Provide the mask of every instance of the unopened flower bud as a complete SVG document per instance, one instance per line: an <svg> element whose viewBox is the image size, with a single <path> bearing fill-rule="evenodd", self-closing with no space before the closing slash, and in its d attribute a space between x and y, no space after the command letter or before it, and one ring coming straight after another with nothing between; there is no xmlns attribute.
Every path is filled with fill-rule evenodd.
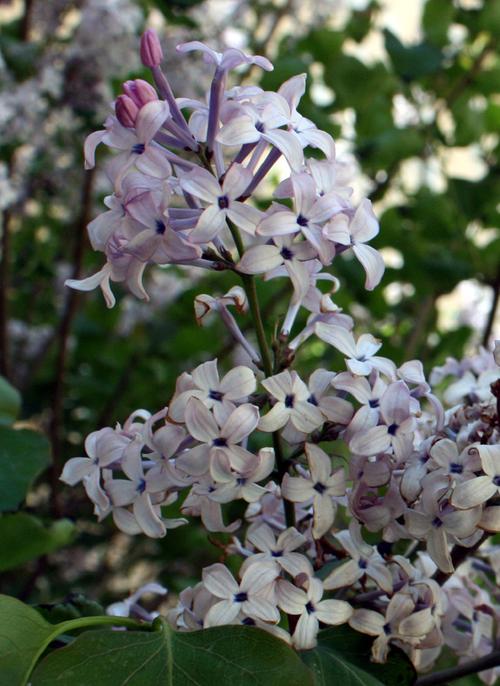
<svg viewBox="0 0 500 686"><path fill-rule="evenodd" d="M159 66L159 65L163 59L163 54L158 35L153 29L147 29L141 38L140 47L140 55L142 63L147 67L151 68Z"/></svg>
<svg viewBox="0 0 500 686"><path fill-rule="evenodd" d="M124 127L133 128L139 111L139 109L135 102L127 95L119 95L115 103L115 111L117 119Z"/></svg>
<svg viewBox="0 0 500 686"><path fill-rule="evenodd" d="M123 92L134 101L138 108L140 108L147 103L154 100L158 100L158 95L153 86L146 81L141 79L139 79L126 81L123 85Z"/></svg>

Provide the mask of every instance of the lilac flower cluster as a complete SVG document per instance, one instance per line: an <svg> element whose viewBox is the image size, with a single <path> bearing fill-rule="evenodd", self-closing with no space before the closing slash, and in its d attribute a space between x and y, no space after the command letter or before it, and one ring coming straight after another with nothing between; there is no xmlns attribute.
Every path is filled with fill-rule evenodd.
<svg viewBox="0 0 500 686"><path fill-rule="evenodd" d="M215 73L206 103L174 97L160 63L163 55L156 35L148 30L141 41L141 59L152 71L157 90L143 81L126 82L104 130L90 135L85 146L86 165L93 166L95 147L102 142L119 151L109 169L115 192L105 200L109 210L88 225L92 246L106 254L106 264L95 276L69 285L86 291L100 284L109 306L115 303L109 281L123 281L137 297L148 298L141 279L146 264L185 264L232 271L243 280L223 296L197 295L195 316L202 326L209 315L219 316L249 360L221 376L215 359L179 376L169 405L155 414L137 409L122 426L101 428L86 439L86 456L67 461L61 479L70 485L82 482L100 520L111 514L119 530L156 538L198 516L207 530L233 535L224 553L242 559L237 578L221 562L204 569L201 583L184 591L168 617L175 629L190 630L224 624L255 625L272 632L300 649L315 647L320 626L346 624L373 637L373 660L385 661L391 642L405 649L419 670L430 667L446 644L465 657L484 655L494 644L500 611L485 587L500 576L499 550L482 546L490 532L500 532L500 384L499 355L485 351L463 363L451 360L431 374L433 385L445 385L445 409L416 359L399 366L379 354L381 343L369 334L355 335L351 317L342 313L331 298L339 283L328 270L336 255L350 248L366 272L366 289L375 288L383 273L382 257L366 243L378 233L378 225L368 199L353 207L350 189L337 182L334 141L296 111L304 88L304 76L291 78L275 93L248 86L226 89L228 70L245 63L271 70L269 61L231 49L219 54L197 42L179 46L180 53L199 49ZM252 276L263 274L264 278L289 277L292 292L273 367L261 322ZM318 369L306 380L292 366L295 351L313 334L345 356L345 367L335 370ZM290 174L275 190L277 200L264 212L248 202L279 158L287 162ZM239 500L246 502L244 521L226 522L222 505ZM239 327L238 316L252 310L259 350ZM161 508L174 503L182 492L181 518L166 519ZM304 328L290 336L301 307L310 313ZM306 146L318 148L324 158L304 160ZM485 683L493 684L499 670L484 673ZM332 286L325 295L316 285L324 279ZM456 568L468 557L469 577Z"/></svg>

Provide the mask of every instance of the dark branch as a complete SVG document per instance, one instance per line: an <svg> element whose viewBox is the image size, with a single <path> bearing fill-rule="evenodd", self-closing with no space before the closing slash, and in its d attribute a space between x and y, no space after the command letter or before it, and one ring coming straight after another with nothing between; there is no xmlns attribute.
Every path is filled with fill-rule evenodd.
<svg viewBox="0 0 500 686"><path fill-rule="evenodd" d="M423 676L416 681L415 686L435 686L449 682L471 674L475 674L487 669L493 668L500 665L500 650L497 650L487 655L462 664L455 667L450 668L431 674Z"/></svg>

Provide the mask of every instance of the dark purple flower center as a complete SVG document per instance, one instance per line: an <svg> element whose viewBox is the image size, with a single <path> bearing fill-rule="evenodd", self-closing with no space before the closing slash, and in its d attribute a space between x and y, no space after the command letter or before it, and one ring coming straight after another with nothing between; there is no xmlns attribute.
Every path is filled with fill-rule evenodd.
<svg viewBox="0 0 500 686"><path fill-rule="evenodd" d="M166 227L165 223L161 220L157 219L155 223L156 227L156 233L160 235L162 235L165 233Z"/></svg>
<svg viewBox="0 0 500 686"><path fill-rule="evenodd" d="M395 435L397 430L399 427L400 426L395 423L393 423L387 429L389 434L394 436Z"/></svg>
<svg viewBox="0 0 500 686"><path fill-rule="evenodd" d="M314 395L315 394L310 394L312 395L308 398L308 402L313 405L316 406L318 406L318 403Z"/></svg>
<svg viewBox="0 0 500 686"><path fill-rule="evenodd" d="M258 121L255 125L256 130L260 133L263 133L265 129L264 124L262 121Z"/></svg>
<svg viewBox="0 0 500 686"><path fill-rule="evenodd" d="M293 252L287 247L283 247L280 252L281 257L285 260L291 260L293 257Z"/></svg>
<svg viewBox="0 0 500 686"><path fill-rule="evenodd" d="M323 494L326 490L326 486L320 482L317 482L313 485L313 489L320 494Z"/></svg>
<svg viewBox="0 0 500 686"><path fill-rule="evenodd" d="M245 617L242 621L241 623L244 625L249 626L254 626L256 625L256 621L249 617Z"/></svg>
<svg viewBox="0 0 500 686"><path fill-rule="evenodd" d="M136 491L141 494L144 493L144 492L146 488L146 481L143 479L141 479L138 484Z"/></svg>
<svg viewBox="0 0 500 686"><path fill-rule="evenodd" d="M431 524L436 528L440 528L443 524L442 520L438 517L437 516L432 520Z"/></svg>
<svg viewBox="0 0 500 686"><path fill-rule="evenodd" d="M212 442L212 445L215 447L226 447L227 445L227 439L222 437L217 437L219 438L215 438Z"/></svg>
<svg viewBox="0 0 500 686"><path fill-rule="evenodd" d="M136 143L132 148L132 153L139 155L143 154L145 151L145 145L142 143Z"/></svg>
<svg viewBox="0 0 500 686"><path fill-rule="evenodd" d="M309 220L301 214L300 213L297 217L297 224L302 227L304 227L308 226L308 222Z"/></svg>
<svg viewBox="0 0 500 686"><path fill-rule="evenodd" d="M451 463L450 466L450 473L457 474L462 474L463 472L463 465L456 463Z"/></svg>
<svg viewBox="0 0 500 686"><path fill-rule="evenodd" d="M358 562L358 567L363 570L367 568L368 564L366 560L362 558L360 558Z"/></svg>
<svg viewBox="0 0 500 686"><path fill-rule="evenodd" d="M248 596L246 592L239 592L233 595L234 602L238 603L242 603L247 601L248 600Z"/></svg>
<svg viewBox="0 0 500 686"><path fill-rule="evenodd" d="M283 556L283 551L281 550L276 550L271 552L271 556L275 558L278 558Z"/></svg>
<svg viewBox="0 0 500 686"><path fill-rule="evenodd" d="M310 601L309 600L305 606L305 608L308 614L311 614L315 612L315 608L312 602Z"/></svg>
<svg viewBox="0 0 500 686"><path fill-rule="evenodd" d="M368 404L371 408L375 408L379 407L379 399L371 399Z"/></svg>
<svg viewBox="0 0 500 686"><path fill-rule="evenodd" d="M236 480L237 485L239 486L243 486L246 484L247 480L245 477L238 477Z"/></svg>
<svg viewBox="0 0 500 686"><path fill-rule="evenodd" d="M389 623L387 623L383 626L383 630L385 634L385 635L389 635L391 632L391 628Z"/></svg>
<svg viewBox="0 0 500 686"><path fill-rule="evenodd" d="M500 475L495 475L495 476L492 481L494 485L500 488Z"/></svg>
<svg viewBox="0 0 500 686"><path fill-rule="evenodd" d="M222 401L224 396L223 392L213 390L209 390L209 392L208 397L213 400L218 401Z"/></svg>
<svg viewBox="0 0 500 686"><path fill-rule="evenodd" d="M229 207L229 199L227 195L222 196L218 197L218 206L221 210L226 209Z"/></svg>
<svg viewBox="0 0 500 686"><path fill-rule="evenodd" d="M293 408L294 406L294 401L295 399L293 394L289 394L287 395L286 395L284 403L286 408Z"/></svg>

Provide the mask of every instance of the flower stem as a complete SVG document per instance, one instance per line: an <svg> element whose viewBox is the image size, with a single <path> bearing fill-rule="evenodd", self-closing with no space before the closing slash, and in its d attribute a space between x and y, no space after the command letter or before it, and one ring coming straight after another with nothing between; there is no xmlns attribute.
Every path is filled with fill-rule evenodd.
<svg viewBox="0 0 500 686"><path fill-rule="evenodd" d="M77 618L60 623L55 626L58 635L82 628L98 626L120 626L140 630L151 630L151 624L142 622L131 618L126 617L106 615L107 616L93 616Z"/></svg>
<svg viewBox="0 0 500 686"><path fill-rule="evenodd" d="M251 313L253 320L262 362L262 368L267 378L273 375L273 365L271 353L266 336L261 312L257 292L254 276L240 273L243 284L249 303ZM285 473L288 471L287 462L284 455L280 432L275 431L272 435L277 467L279 475L281 480ZM228 224L236 247L241 260L245 250L239 229L232 222L228 220ZM288 526L295 526L295 510L292 502L284 500L285 519Z"/></svg>
<svg viewBox="0 0 500 686"><path fill-rule="evenodd" d="M416 681L416 686L435 686L439 684L445 684L449 681L452 681L471 674L475 674L487 669L493 668L500 665L500 650L492 652L485 656L464 663L460 665L431 674L423 676Z"/></svg>

